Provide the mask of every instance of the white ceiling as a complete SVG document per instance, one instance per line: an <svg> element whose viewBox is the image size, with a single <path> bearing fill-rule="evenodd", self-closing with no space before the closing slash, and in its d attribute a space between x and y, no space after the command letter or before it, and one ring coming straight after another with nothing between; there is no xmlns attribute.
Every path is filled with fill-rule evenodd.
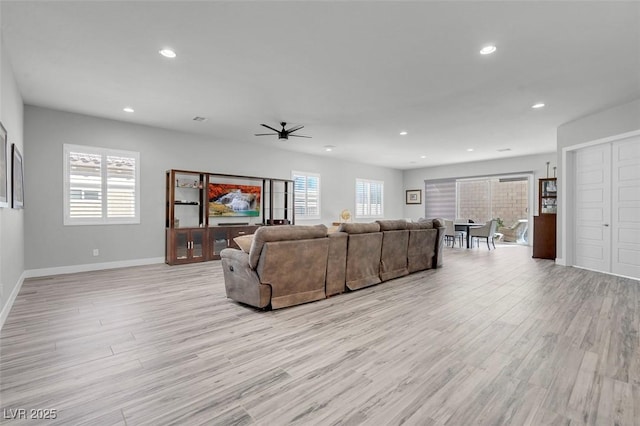
<svg viewBox="0 0 640 426"><path fill-rule="evenodd" d="M577 118L640 97L640 2L425 2L305 1L273 2L161 1L114 2L2 1L0 7L3 38L24 102L29 104L206 135L213 141L270 146L403 169L555 151L557 126ZM253 133L263 133L260 122L275 126L281 121L306 127L298 133L314 137L280 142L275 136L254 137ZM178 57L172 61L157 54L162 47L174 48ZM489 42L497 45L497 52L485 57L478 51ZM530 108L536 102L545 102L547 107L537 110ZM193 116L208 117L206 122L193 122ZM337 147L329 154L322 148L328 144ZM136 108L133 114L122 112L124 106Z"/></svg>

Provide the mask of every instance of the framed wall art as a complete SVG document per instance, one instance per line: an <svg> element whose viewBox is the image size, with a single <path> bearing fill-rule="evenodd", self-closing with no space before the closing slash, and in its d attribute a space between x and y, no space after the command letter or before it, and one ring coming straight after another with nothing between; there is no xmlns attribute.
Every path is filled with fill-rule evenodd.
<svg viewBox="0 0 640 426"><path fill-rule="evenodd" d="M422 203L421 198L421 190L417 189L419 190L406 190L406 204L420 204Z"/></svg>
<svg viewBox="0 0 640 426"><path fill-rule="evenodd" d="M23 158L16 144L12 144L12 208L19 209L24 207L24 193L23 170Z"/></svg>
<svg viewBox="0 0 640 426"><path fill-rule="evenodd" d="M8 190L8 169L8 156L7 133L5 129L0 122L0 207L9 207Z"/></svg>

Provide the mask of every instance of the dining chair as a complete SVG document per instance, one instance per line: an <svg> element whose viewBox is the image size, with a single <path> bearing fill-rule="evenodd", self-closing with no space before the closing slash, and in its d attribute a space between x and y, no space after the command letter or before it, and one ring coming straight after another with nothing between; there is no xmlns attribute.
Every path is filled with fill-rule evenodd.
<svg viewBox="0 0 640 426"><path fill-rule="evenodd" d="M479 245L479 239L482 238L486 239L488 249L492 250L489 244L490 240L495 250L494 235L496 231L497 221L495 218L485 223L485 225L479 227L471 228L469 232L469 235L471 239L471 245L473 248L473 240L476 239L478 240L478 247Z"/></svg>
<svg viewBox="0 0 640 426"><path fill-rule="evenodd" d="M446 219L444 219L445 225L445 232L444 236L448 246L449 240L452 244L452 247L455 247L455 243L456 239L459 239L460 248L463 246L464 231L455 231L454 221Z"/></svg>

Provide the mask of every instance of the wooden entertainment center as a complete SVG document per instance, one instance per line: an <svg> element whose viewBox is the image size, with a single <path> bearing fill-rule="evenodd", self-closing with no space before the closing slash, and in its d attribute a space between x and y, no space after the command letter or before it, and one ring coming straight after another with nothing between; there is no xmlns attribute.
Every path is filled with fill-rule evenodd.
<svg viewBox="0 0 640 426"><path fill-rule="evenodd" d="M220 250L229 247L238 248L233 239L241 235L252 234L261 226L288 224L295 224L295 216L293 198L293 180L213 173L172 169L166 172L166 223L165 262L170 265L189 263L220 259Z"/></svg>

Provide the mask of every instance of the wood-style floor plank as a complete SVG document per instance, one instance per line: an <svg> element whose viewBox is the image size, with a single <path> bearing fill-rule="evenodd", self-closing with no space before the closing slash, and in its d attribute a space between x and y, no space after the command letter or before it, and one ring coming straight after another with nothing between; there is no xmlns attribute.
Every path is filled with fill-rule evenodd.
<svg viewBox="0 0 640 426"><path fill-rule="evenodd" d="M531 248L501 244L496 250L445 248L444 268L422 272L321 301L274 311L259 311L226 299L220 261L180 266L154 265L26 280L0 335L0 406L4 422L20 424L21 420L6 418L19 409L56 409L57 417L38 424L162 425L169 424L262 425L547 425L640 425L640 282L557 265L550 261L531 258Z"/></svg>

